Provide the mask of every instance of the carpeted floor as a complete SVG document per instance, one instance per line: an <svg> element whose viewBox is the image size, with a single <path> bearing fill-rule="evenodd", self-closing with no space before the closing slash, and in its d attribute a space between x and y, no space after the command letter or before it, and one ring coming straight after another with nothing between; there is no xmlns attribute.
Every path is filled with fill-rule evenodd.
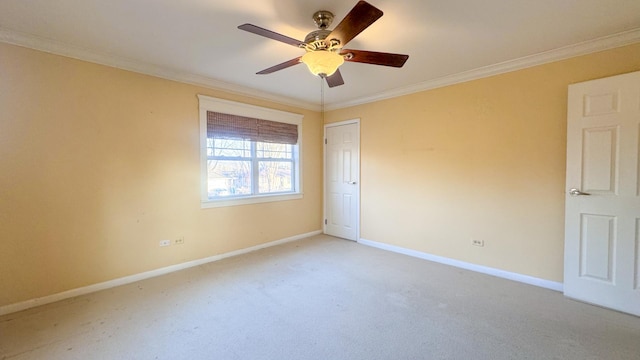
<svg viewBox="0 0 640 360"><path fill-rule="evenodd" d="M311 238L263 250L124 286L0 317L0 359L279 359L493 359L640 359L640 318L565 299L560 293L405 256L326 236Z"/></svg>

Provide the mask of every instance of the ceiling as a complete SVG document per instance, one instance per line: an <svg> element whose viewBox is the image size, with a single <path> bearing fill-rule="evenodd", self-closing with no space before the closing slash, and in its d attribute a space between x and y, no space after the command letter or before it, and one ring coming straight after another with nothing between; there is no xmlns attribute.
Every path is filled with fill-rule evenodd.
<svg viewBox="0 0 640 360"><path fill-rule="evenodd" d="M307 33L316 29L311 17L316 10L329 10L335 14L334 26L348 13L357 1L321 0L254 0L250 2L224 0L1 0L0 5L0 41L21 45L171 79L198 84L311 109L318 109L321 101L321 80L311 75L303 63L268 75L255 75L258 71L302 55L304 50L236 29L239 24L250 23L303 41ZM346 85L333 88L323 87L326 109L336 108L404 94L612 47L640 41L640 1L635 0L368 0L383 11L385 15L350 42L348 48L364 50L409 54L409 59L402 69L346 62L340 69Z"/></svg>

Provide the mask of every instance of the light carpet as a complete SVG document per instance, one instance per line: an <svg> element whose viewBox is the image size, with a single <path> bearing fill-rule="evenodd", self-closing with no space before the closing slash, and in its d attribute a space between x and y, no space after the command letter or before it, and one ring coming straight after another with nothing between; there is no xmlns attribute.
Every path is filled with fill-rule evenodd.
<svg viewBox="0 0 640 360"><path fill-rule="evenodd" d="M178 272L0 317L0 359L292 359L633 359L640 360L640 318L566 299L561 293L364 246L356 243L321 235L200 266Z"/></svg>

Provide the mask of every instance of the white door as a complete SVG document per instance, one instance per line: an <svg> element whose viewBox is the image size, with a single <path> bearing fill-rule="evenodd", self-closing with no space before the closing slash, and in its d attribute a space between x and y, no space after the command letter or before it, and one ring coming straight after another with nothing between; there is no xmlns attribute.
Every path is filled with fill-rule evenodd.
<svg viewBox="0 0 640 360"><path fill-rule="evenodd" d="M639 168L640 108L640 71L628 74L576 84L569 86L567 152L564 294L569 297L640 316L640 195Z"/></svg>
<svg viewBox="0 0 640 360"><path fill-rule="evenodd" d="M359 122L353 122L325 125L325 219L324 232L329 235L357 241L359 220Z"/></svg>

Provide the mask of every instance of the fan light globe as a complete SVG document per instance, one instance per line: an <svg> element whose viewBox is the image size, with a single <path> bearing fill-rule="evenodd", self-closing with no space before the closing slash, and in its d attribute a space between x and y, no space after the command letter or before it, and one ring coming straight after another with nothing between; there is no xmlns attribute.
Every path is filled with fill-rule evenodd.
<svg viewBox="0 0 640 360"><path fill-rule="evenodd" d="M340 65L341 66L344 62L344 57L333 51L318 50L314 51L310 51L302 56L301 61L306 64L312 74L322 76L330 76L334 74Z"/></svg>

